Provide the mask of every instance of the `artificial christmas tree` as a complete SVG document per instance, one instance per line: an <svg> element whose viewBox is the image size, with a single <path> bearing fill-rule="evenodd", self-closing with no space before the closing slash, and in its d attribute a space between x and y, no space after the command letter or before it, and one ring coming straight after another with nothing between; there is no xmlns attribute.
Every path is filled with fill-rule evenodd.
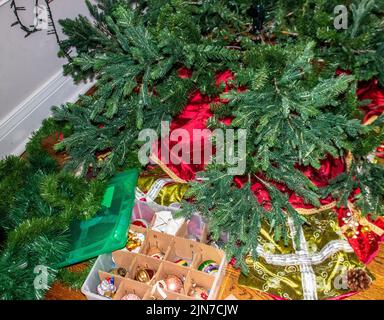
<svg viewBox="0 0 384 320"><path fill-rule="evenodd" d="M276 243L283 247L305 250L299 236L301 229L318 231L310 222L323 220L329 226L338 217L346 238L344 250L337 251L338 256L351 262L349 268L361 267L351 251L351 246L365 262L372 258L382 235L382 220L376 218L384 213L384 167L371 159L384 140L382 100L384 37L384 1L346 1L347 29L336 30L334 9L339 1L292 0L288 1L217 0L197 1L171 0L138 0L133 4L127 0L98 0L96 6L87 1L94 23L83 17L60 21L67 38L61 43L62 52L76 51L63 70L77 81L93 78L97 79L93 96L81 96L78 104L68 104L53 108L54 119L49 130L65 133L55 147L68 157L64 168L70 173L59 173L57 165L38 143L30 143L30 166L42 165L43 175L30 175L42 188L27 197L17 194L25 164L10 159L3 164L6 172L10 162L19 171L13 174L15 184L11 185L5 174L1 176L1 189L20 196L23 203L33 199L33 204L49 211L55 202L63 204L57 215L65 214L67 207L56 193L67 192L80 186L78 207L72 214L96 211L98 195L104 181L121 169L140 166L137 155L142 143L138 138L142 129L153 129L160 133L161 121L171 121L171 129L230 129L246 131L246 153L238 155L246 160L245 173L235 176L228 173L229 164L214 163L217 157L213 154L213 164L167 163L156 153L151 154L152 159L178 184L188 183L188 187L174 184L183 192L177 196L177 203L184 197L181 214L189 216L198 211L209 222L212 239L225 249L228 257L233 257L245 273L253 271L251 261L257 261L261 245ZM17 214L3 214L5 221L26 216L21 205L14 207L14 197L0 203L2 213L16 207ZM328 284L309 295L296 292L292 297L336 297L340 292L332 291ZM353 205L354 230L343 229L350 219L342 213ZM370 243L366 252L361 251L362 226L370 229L365 234ZM88 182L72 176L73 170L95 180ZM4 269L14 265L7 254L3 260ZM152 187L143 183L140 187L145 194ZM331 215L320 219L319 213L326 209ZM312 268L321 270L322 265L306 264ZM15 230L11 239L18 238L17 225ZM64 244L58 243L51 246L64 249ZM268 244L263 241L261 234L268 236ZM51 216L44 210L42 220ZM336 236L327 227L331 240ZM280 287L274 294L284 294ZM241 143L235 139L235 150ZM35 236L45 232L36 229ZM15 286L22 289L23 282ZM28 291L27 298L35 292Z"/></svg>
<svg viewBox="0 0 384 320"><path fill-rule="evenodd" d="M257 21L264 21L264 25L253 29L254 15L253 1L218 1L190 2L175 0L170 1L137 1L134 9L125 1L98 1L98 6L88 5L96 21L93 25L85 17L61 22L68 38L63 44L66 49L76 48L78 54L64 69L78 81L94 75L98 80L94 97L82 97L80 106L66 105L54 110L55 119L72 125L73 134L57 145L58 149L65 149L71 157L67 168L82 168L85 173L91 164L95 174L104 177L133 161L138 148L137 137L142 128L160 129L160 120L169 120L182 110L190 94L198 89L204 97L222 97L212 105L212 115L207 123L210 128L225 127L247 129L247 163L245 180L240 188L222 166L210 165L203 174L205 181L192 183L190 194L193 200L185 209L189 212L199 211L208 218L215 238L223 232L229 232L229 241L226 245L227 253L234 256L244 268L243 257L250 252L257 253L257 236L263 221L268 222L275 239L288 239L286 221L289 216L297 228L306 221L289 201L288 193L293 193L315 208L321 205L321 199L330 195L341 205L346 206L348 198L366 214L378 215L383 212L383 168L366 160L366 156L384 140L381 117L365 127L361 122L360 103L356 94L358 81L382 76L382 30L383 2L363 1L349 3L349 29L337 31L333 26L333 10L337 1L270 1L260 4ZM319 169L322 160L330 156L343 159L349 152L353 155L349 168L323 187L316 186L302 171L305 166ZM229 69L234 76L224 84L214 85L218 73ZM266 201L256 201L251 185L260 183L266 195ZM96 153L109 150L109 155L101 162L96 162ZM179 76L181 66L189 69L189 76ZM230 124L223 125L222 118L231 118ZM341 74L340 69L349 71Z"/></svg>

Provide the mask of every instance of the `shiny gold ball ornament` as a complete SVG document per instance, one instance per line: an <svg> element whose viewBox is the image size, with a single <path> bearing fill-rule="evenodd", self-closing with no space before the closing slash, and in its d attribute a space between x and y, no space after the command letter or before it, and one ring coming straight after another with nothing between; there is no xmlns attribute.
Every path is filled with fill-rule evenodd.
<svg viewBox="0 0 384 320"><path fill-rule="evenodd" d="M155 273L154 270L141 268L139 269L138 269L135 276L135 280L136 280L140 282L146 283L150 282L153 277Z"/></svg>
<svg viewBox="0 0 384 320"><path fill-rule="evenodd" d="M361 232L365 234L370 232L371 230L369 226L364 226L362 227L361 228Z"/></svg>
<svg viewBox="0 0 384 320"><path fill-rule="evenodd" d="M345 235L349 238L353 238L355 235L355 230L353 228L349 228L345 231Z"/></svg>
<svg viewBox="0 0 384 320"><path fill-rule="evenodd" d="M143 243L145 238L144 234L135 232L130 230L128 234L128 240L126 245L126 249L129 251L137 253L139 252L140 248Z"/></svg>

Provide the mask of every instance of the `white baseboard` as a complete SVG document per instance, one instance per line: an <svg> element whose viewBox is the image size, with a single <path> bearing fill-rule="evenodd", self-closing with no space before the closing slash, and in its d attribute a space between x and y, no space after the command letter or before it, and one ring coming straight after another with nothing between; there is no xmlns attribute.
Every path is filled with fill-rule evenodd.
<svg viewBox="0 0 384 320"><path fill-rule="evenodd" d="M91 82L74 85L72 77L64 77L61 70L49 80L39 89L16 108L5 120L0 123L0 159L10 154L19 155L24 152L26 143L27 143L32 133L40 127L43 120L51 115L51 110L52 106L58 106L67 102L76 102L79 95L85 93L94 83Z"/></svg>

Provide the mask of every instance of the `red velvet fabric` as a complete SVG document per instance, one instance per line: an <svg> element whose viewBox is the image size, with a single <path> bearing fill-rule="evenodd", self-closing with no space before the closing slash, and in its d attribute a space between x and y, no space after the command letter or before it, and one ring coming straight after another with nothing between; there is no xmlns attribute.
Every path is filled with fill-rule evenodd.
<svg viewBox="0 0 384 320"><path fill-rule="evenodd" d="M177 176L187 181L193 180L197 172L204 171L207 161L204 163L204 146L210 147L209 132L202 132L201 137L194 138L193 130L198 129L202 130L207 128L207 120L214 115L209 106L213 103L226 103L228 102L218 97L212 98L203 95L200 91L192 93L186 105L180 115L176 116L172 121L170 125L170 130L171 134L177 129L184 129L189 134L190 140L181 142L190 152L189 159L182 159L180 154L174 154L172 151L175 145L180 144L181 138L176 141L169 141L169 145L164 144L163 141L159 141L158 158L170 168ZM228 92L232 88L228 84L229 80L233 79L233 74L228 70L217 75L216 80L216 85L220 86L222 82L226 84L224 92ZM179 70L179 76L182 78L187 78L191 76L191 72L184 68ZM193 155L196 151L201 153L201 164L193 164ZM219 120L228 125L231 121L230 118ZM169 154L169 162L166 155L166 154Z"/></svg>
<svg viewBox="0 0 384 320"><path fill-rule="evenodd" d="M370 100L370 103L362 108L365 113L364 122L368 121L371 117L375 116L379 116L383 114L384 110L384 90L379 86L377 78L369 82L363 82L357 91L358 96L360 100ZM384 141L383 145L377 148L375 153L378 158L384 159Z"/></svg>
<svg viewBox="0 0 384 320"><path fill-rule="evenodd" d="M228 103L218 97L212 99L201 94L198 90L191 95L187 104L179 116L174 118L170 126L171 132L179 128L186 129L192 137L193 129L205 129L207 121L213 114L210 108L210 103ZM344 158L333 159L330 155L320 162L322 166L317 170L310 166L297 166L316 186L323 187L327 185L329 180L334 178L347 169ZM357 91L358 96L360 100L371 99L370 103L362 108L365 113L364 122L373 115L380 115L384 110L384 92L378 85L377 79L369 82L362 83ZM350 244L354 249L358 257L365 263L370 262L376 254L378 249L378 242L384 240L372 232L364 233L360 233L357 239L349 239ZM191 151L189 164L183 161L179 164L168 164L167 166L179 177L187 181L195 179L196 173L205 169L205 162L199 165L191 164L192 160L193 152L200 152L203 154L204 150L193 148L193 138L188 143ZM258 201L268 210L271 206L270 197L264 186L255 178L253 178L251 188ZM273 183L279 190L288 194L290 203L296 208L313 208L312 205L305 203L303 199L287 188L284 184ZM216 82L217 87L223 82L226 84L225 91L233 89L227 81L234 79L234 75L228 70L217 75ZM234 182L239 189L246 183L248 178L243 176L234 176ZM178 71L181 78L189 78L193 73L187 69L183 68ZM342 218L348 209L338 209L336 213L338 214L340 225L342 225ZM321 199L321 204L325 205L330 203L334 200L331 196ZM201 136L201 147L209 140L209 134ZM384 229L384 220L380 218L373 223ZM224 124L230 124L231 118L221 119ZM171 149L178 142L170 142L169 149ZM161 148L165 146L160 146L158 156L161 160ZM339 70L337 74L346 73ZM360 191L356 189L356 194Z"/></svg>
<svg viewBox="0 0 384 320"><path fill-rule="evenodd" d="M384 90L379 86L377 78L368 82L364 82L360 83L358 88L357 93L359 100L370 100L370 103L362 107L365 114L363 121L364 123L373 116L380 116L384 111Z"/></svg>

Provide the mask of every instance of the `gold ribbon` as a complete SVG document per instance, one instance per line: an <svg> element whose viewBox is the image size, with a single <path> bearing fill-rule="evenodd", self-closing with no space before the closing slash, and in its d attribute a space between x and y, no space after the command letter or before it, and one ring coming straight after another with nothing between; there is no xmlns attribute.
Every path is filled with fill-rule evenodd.
<svg viewBox="0 0 384 320"><path fill-rule="evenodd" d="M365 226L370 228L371 232L372 231L379 236L381 236L384 234L384 230L379 227L371 222L365 217L361 215L361 211L356 208L355 207L352 202L348 202L348 207L353 216L354 220L360 224L361 226ZM336 205L336 201L334 201L318 208L306 209L300 208L296 209L297 212L302 215L311 215L323 212L324 211L332 209L337 206ZM345 232L349 226L344 224L341 228L344 234Z"/></svg>
<svg viewBox="0 0 384 320"><path fill-rule="evenodd" d="M362 216L361 211L354 206L352 202L348 202L348 207L353 216L354 219L362 226L370 227L369 228L370 230L379 236L381 236L384 234L384 230L379 227L371 222L364 216ZM343 225L341 229L342 229L343 233L348 227L347 225Z"/></svg>
<svg viewBox="0 0 384 320"><path fill-rule="evenodd" d="M187 182L186 180L182 179L176 175L173 171L162 162L156 155L152 154L151 154L149 158L151 160L162 168L163 171L168 174L168 176L176 182L186 184Z"/></svg>
<svg viewBox="0 0 384 320"><path fill-rule="evenodd" d="M336 201L334 201L326 205L321 206L317 208L306 209L304 208L299 208L295 209L299 214L304 215L310 215L315 214L328 210L333 209L336 205Z"/></svg>

